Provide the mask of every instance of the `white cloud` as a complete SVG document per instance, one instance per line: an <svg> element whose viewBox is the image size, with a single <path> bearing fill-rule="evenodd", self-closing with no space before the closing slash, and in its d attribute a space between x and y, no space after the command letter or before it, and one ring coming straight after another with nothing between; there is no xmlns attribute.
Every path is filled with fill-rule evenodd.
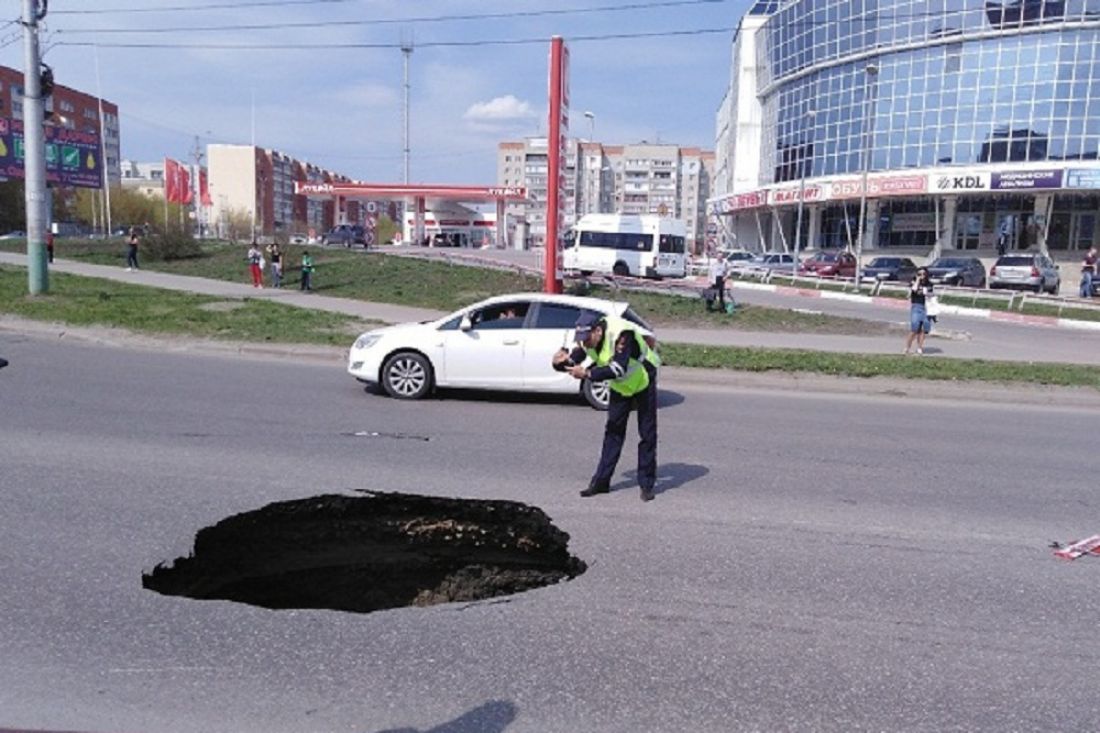
<svg viewBox="0 0 1100 733"><path fill-rule="evenodd" d="M465 120L475 123L496 123L526 121L536 116L529 103L521 100L512 95L497 97L487 102L479 102L472 105L467 109L463 116Z"/></svg>

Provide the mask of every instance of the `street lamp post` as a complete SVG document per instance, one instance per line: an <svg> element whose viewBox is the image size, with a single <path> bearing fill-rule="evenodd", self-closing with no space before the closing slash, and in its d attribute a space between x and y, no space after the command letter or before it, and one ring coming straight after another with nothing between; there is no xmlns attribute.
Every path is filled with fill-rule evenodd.
<svg viewBox="0 0 1100 733"><path fill-rule="evenodd" d="M589 141L594 141L594 126L595 114L590 111L584 111L583 116L588 120L589 124L589 130L590 134Z"/></svg>
<svg viewBox="0 0 1100 733"><path fill-rule="evenodd" d="M862 180L861 184L859 217L857 229L855 278L857 291L861 286L862 268L862 246L864 234L869 169L872 137L870 128L872 121L872 99L875 80L879 70L877 65L870 63L865 68L864 105L864 119L863 123L864 139L862 155Z"/></svg>
<svg viewBox="0 0 1100 733"><path fill-rule="evenodd" d="M797 276L799 267L799 253L805 193L805 185L807 174L807 162L805 158L806 143L805 128L810 127L812 136L812 123L816 113L811 109L804 114L803 147L803 154L800 158L800 183L798 205L794 238L794 251L792 277L792 283ZM812 153L809 162L812 168Z"/></svg>

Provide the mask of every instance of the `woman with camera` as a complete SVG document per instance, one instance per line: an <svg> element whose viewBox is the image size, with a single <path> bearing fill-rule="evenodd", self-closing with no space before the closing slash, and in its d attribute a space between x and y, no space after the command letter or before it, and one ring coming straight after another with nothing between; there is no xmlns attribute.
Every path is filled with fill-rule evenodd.
<svg viewBox="0 0 1100 733"><path fill-rule="evenodd" d="M931 328L931 324L928 312L928 302L933 296L933 289L927 268L920 267L910 284L909 292L910 306L910 331L903 354L909 355L915 340L917 344L916 354L923 354L924 341Z"/></svg>

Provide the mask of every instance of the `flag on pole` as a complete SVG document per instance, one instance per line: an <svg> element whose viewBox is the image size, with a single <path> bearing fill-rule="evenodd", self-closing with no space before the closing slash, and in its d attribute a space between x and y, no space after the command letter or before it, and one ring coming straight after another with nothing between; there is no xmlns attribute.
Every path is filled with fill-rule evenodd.
<svg viewBox="0 0 1100 733"><path fill-rule="evenodd" d="M191 189L190 175L185 165L166 157L164 169L164 185L166 202L171 203L189 204L193 199L193 193Z"/></svg>
<svg viewBox="0 0 1100 733"><path fill-rule="evenodd" d="M199 173L200 204L205 207L212 206L212 199L209 192L208 175L206 169L200 168Z"/></svg>

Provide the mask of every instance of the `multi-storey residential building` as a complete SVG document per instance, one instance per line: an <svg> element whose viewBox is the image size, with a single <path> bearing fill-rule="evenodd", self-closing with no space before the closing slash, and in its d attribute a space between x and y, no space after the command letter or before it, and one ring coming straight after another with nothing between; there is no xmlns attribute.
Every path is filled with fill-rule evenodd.
<svg viewBox="0 0 1100 733"><path fill-rule="evenodd" d="M313 200L303 195L295 195L295 183L329 183L351 181L347 177L294 158L278 151L245 145L212 144L207 146L212 212L211 221L218 225L235 216L254 216L257 236L313 232L319 235L337 223L363 223L364 207L355 201L347 201L339 212L331 200Z"/></svg>
<svg viewBox="0 0 1100 733"><path fill-rule="evenodd" d="M667 144L604 145L596 142L571 139L567 141L562 171L562 214L564 227L570 227L579 216L589 213L650 213L684 220L692 249L698 251L704 244L705 202L710 195L710 184L714 168L713 152ZM528 229L528 244L541 247L545 238L545 216L547 201L547 147L545 138L528 138L521 142L510 141L498 144L498 183L503 186L527 186L529 201L525 204L510 205L507 212L511 218L524 221Z"/></svg>
<svg viewBox="0 0 1100 733"><path fill-rule="evenodd" d="M905 245L953 249L1084 249L1100 243L1100 34L1097 0L1070 3L1059 0L969 0L937 5L918 0L883 0L870 6L834 0L760 0L742 20L734 38L730 83L718 117L717 138L723 182L711 206L743 244L780 249L792 244L872 248ZM795 234L799 208L806 209L799 234Z"/></svg>
<svg viewBox="0 0 1100 733"><path fill-rule="evenodd" d="M46 124L95 135L101 138L104 159L103 166L110 185L118 185L120 178L120 137L119 114L117 105L101 98L57 83L52 93L46 100ZM23 121L23 95L24 75L22 71L0 65L0 117ZM103 115L101 126L100 112L101 106Z"/></svg>

